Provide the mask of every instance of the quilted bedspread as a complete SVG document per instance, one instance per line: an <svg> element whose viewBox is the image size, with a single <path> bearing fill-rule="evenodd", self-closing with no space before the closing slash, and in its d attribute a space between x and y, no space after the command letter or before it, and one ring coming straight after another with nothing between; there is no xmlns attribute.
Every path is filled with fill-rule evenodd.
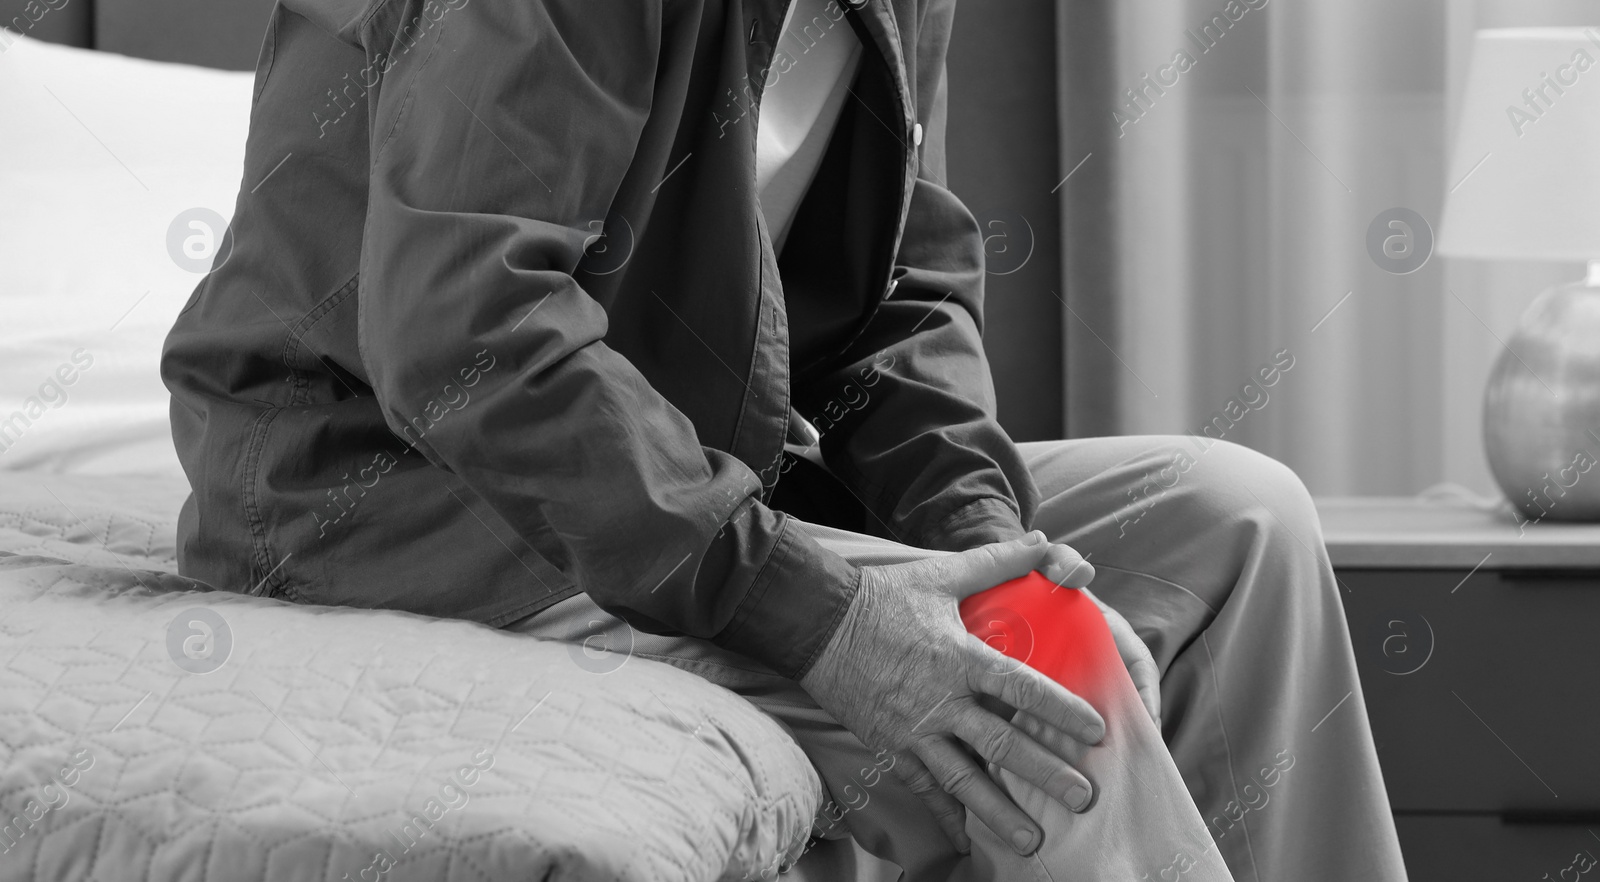
<svg viewBox="0 0 1600 882"><path fill-rule="evenodd" d="M172 529L182 490L169 480L0 474L0 880L703 880L760 878L801 849L821 797L821 785L802 753L775 723L729 692L671 667L636 658L603 675L576 664L569 647L474 625L397 613L301 606L207 589L176 574Z"/></svg>

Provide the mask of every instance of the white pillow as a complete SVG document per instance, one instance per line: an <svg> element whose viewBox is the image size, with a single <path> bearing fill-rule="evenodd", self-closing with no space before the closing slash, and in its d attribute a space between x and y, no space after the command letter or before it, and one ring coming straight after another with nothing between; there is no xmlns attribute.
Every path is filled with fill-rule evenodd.
<svg viewBox="0 0 1600 882"><path fill-rule="evenodd" d="M181 474L171 441L166 391L157 372L162 340L210 262L203 233L180 224L179 259L188 238L190 269L169 253L169 230L182 213L205 208L224 224L231 217L240 180L254 75L157 62L62 46L8 34L0 42L0 251L0 470L32 470L94 474L137 472Z"/></svg>

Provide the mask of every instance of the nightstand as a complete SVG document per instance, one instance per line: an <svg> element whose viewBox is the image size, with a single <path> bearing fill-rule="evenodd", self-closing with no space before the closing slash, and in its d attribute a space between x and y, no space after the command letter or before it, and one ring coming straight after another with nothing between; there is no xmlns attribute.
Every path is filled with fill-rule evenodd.
<svg viewBox="0 0 1600 882"><path fill-rule="evenodd" d="M1577 879L1575 859L1583 853L1600 857L1600 526L1547 521L1522 526L1506 511L1491 512L1464 504L1401 498L1324 498L1317 500L1328 548L1341 588L1374 735L1411 881Z"/></svg>

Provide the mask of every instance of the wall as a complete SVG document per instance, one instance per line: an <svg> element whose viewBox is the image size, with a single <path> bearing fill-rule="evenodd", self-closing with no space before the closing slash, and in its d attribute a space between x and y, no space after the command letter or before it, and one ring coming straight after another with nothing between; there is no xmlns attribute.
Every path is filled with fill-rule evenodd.
<svg viewBox="0 0 1600 882"><path fill-rule="evenodd" d="M949 92L948 170L950 187L969 207L986 233L990 272L986 289L986 347L995 378L1001 422L1016 441L1064 438L1062 337L1061 228L1059 204L1052 190L1065 172L1058 172L1057 93L1054 4L1047 0L960 0L948 60Z"/></svg>

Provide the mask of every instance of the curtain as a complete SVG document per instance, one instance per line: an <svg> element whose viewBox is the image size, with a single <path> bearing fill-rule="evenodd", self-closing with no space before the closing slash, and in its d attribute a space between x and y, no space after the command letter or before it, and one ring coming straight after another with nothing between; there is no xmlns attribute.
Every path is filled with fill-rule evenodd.
<svg viewBox="0 0 1600 882"><path fill-rule="evenodd" d="M1291 465L1317 494L1409 495L1446 480L1486 495L1495 491L1482 451L1481 397L1489 368L1526 304L1546 286L1583 277L1578 264L1468 261L1432 255L1421 268L1402 276L1387 271L1368 253L1368 228L1382 212L1405 207L1436 229L1445 195L1456 99L1464 82L1472 32L1481 27L1600 24L1600 10L1579 0L1340 0L1060 0L1057 4L1065 288L1065 407L1067 435L1201 432L1252 446Z"/></svg>

